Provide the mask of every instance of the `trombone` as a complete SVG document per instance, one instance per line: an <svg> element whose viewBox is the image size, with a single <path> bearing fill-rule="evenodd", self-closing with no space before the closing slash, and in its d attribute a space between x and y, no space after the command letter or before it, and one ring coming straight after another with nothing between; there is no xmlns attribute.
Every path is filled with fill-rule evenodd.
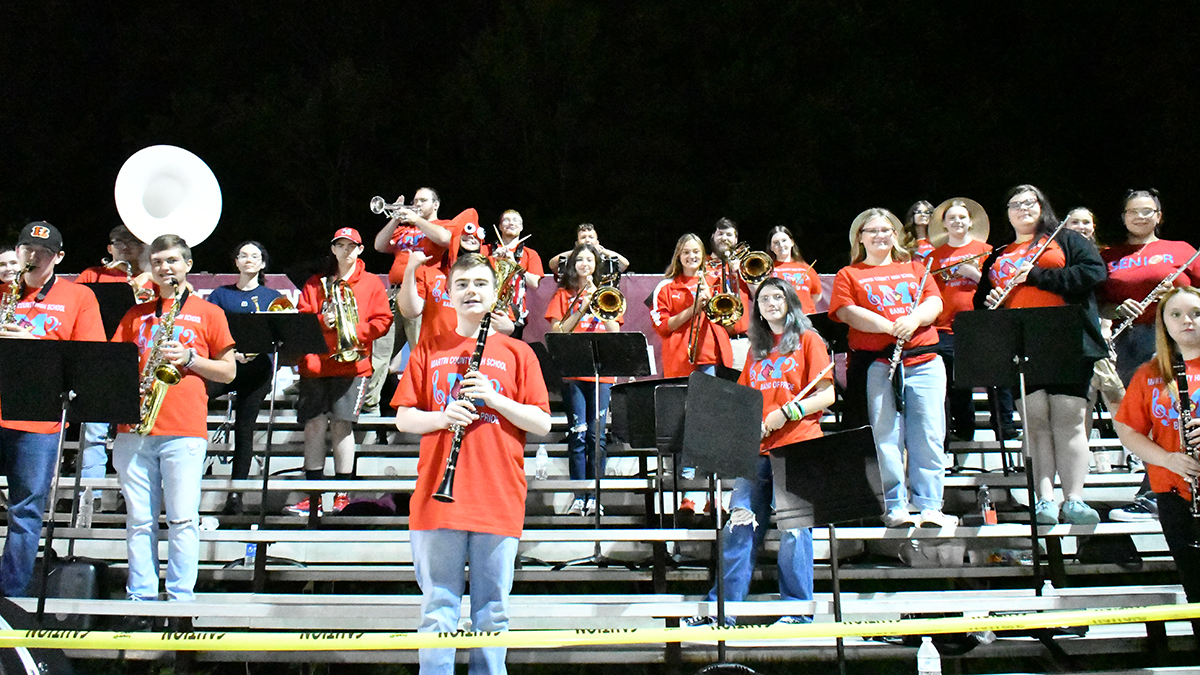
<svg viewBox="0 0 1200 675"><path fill-rule="evenodd" d="M687 357L689 363L695 364L698 356L699 327L699 323L701 312L701 303L700 298L703 290L707 285L703 265L698 272L698 281L695 293L695 297L692 308L693 313L689 327L689 333ZM707 302L704 308L704 313L707 314Z"/></svg>
<svg viewBox="0 0 1200 675"><path fill-rule="evenodd" d="M722 291L710 298L705 307L705 313L711 321L723 327L735 325L744 313L744 306L739 297L732 287L729 277L729 260L733 257L734 251L729 251L723 257L721 268L721 283ZM747 254L743 253L741 259L745 258ZM748 245L743 244L739 246L746 246L748 252Z"/></svg>
<svg viewBox="0 0 1200 675"><path fill-rule="evenodd" d="M749 285L756 285L760 284L772 275L774 263L771 257L763 251L751 251L748 243L742 241L726 254L726 264L730 261L739 260L739 272L742 279Z"/></svg>

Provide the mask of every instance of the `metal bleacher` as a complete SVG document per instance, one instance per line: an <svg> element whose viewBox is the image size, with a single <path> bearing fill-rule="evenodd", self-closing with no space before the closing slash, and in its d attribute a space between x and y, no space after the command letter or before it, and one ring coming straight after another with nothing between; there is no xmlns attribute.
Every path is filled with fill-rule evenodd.
<svg viewBox="0 0 1200 675"><path fill-rule="evenodd" d="M415 481L418 437L395 432L390 419L366 414L358 426L358 481L304 481L300 472L302 440L287 396L279 399L266 518L259 528L260 463L255 463L250 480L234 481L228 478L228 447L221 438L211 444L211 470L202 483L201 578L195 603L129 603L121 600L125 559L123 515L98 512L86 527L60 512L54 545L59 554L92 557L110 563L112 600L50 599L47 611L107 617L140 614L192 617L197 630L412 631L418 625L420 596L414 580L405 511L392 515L326 515L317 523L281 512L283 504L312 490L348 490L361 499L412 492ZM894 620L903 616L962 615L1184 603L1157 521L1044 527L1056 593L1040 596L1033 588L1031 567L1018 553L1029 548L1024 474L999 471L999 452L1019 452L1019 443L998 444L981 428L974 443L954 442L949 449L963 464L989 470L952 472L946 476L947 513L972 514L978 487L987 484L1002 513L1000 525L901 530L869 521L837 528L843 618L856 621ZM716 612L703 598L710 584L715 535L705 515L658 514L659 461L656 454L610 442L609 475L603 479L605 512L602 529L594 529L593 519L565 515L570 493L589 491L592 482L565 480L564 415L556 412L550 436L527 439L528 492L526 525L512 599L512 630L676 627L682 618ZM747 602L729 604L727 611L746 623L769 622L784 614L811 614L817 622L833 621L830 548L827 528L814 529L816 594L812 603L782 603L773 591L778 534L771 530ZM713 657L712 644L574 647L570 650L526 649L510 651L509 662L650 663L701 661ZM1189 648L1190 626L1174 622L1164 627L1133 625L1098 627L1083 637L1058 640L1068 650L1117 653ZM730 643L734 659L832 658L833 639ZM1117 462L1118 471L1090 475L1084 498L1099 507L1127 502L1143 477ZM416 653L400 651L347 655L251 653L200 654L201 660L358 660L415 662ZM1141 562L1080 561L1075 555L1084 537L1132 536ZM1037 653L1045 647L1030 637L1001 639L964 657ZM909 566L894 555L897 548L947 546L951 557L925 566ZM847 640L850 659L892 658L898 648L880 642ZM64 476L61 488L73 492L89 487L116 494L115 478L76 481ZM597 543L613 565L554 568L558 563L590 555ZM219 513L228 491L243 492L248 513L230 517ZM551 456L549 479L534 478L532 456L543 443ZM214 401L209 426L216 431L225 420L223 402ZM245 553L249 542L267 557L257 573ZM1114 452L1113 439L1095 439L1094 451ZM391 436L389 444L365 443L381 430ZM680 489L705 490L704 481L680 481ZM124 658L158 658L161 652L128 653ZM80 652L75 656L109 658L112 653Z"/></svg>

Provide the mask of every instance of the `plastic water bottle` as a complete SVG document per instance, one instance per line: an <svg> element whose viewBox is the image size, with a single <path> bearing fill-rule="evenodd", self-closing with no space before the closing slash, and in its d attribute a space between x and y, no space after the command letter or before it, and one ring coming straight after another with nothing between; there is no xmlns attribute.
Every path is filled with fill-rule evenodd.
<svg viewBox="0 0 1200 675"><path fill-rule="evenodd" d="M548 453L545 444L539 444L536 454L535 461L535 479L540 480L545 480L548 476Z"/></svg>
<svg viewBox="0 0 1200 675"><path fill-rule="evenodd" d="M998 523L997 511L994 503L990 497L990 492L987 485L982 485L979 489L977 499L980 509L984 525L994 525Z"/></svg>
<svg viewBox="0 0 1200 675"><path fill-rule="evenodd" d="M1057 591L1050 579L1045 579L1041 591L1041 597L1051 597L1057 595Z"/></svg>
<svg viewBox="0 0 1200 675"><path fill-rule="evenodd" d="M248 542L245 547L244 564L245 568L252 568L254 567L257 550L257 542ZM251 524L251 531L258 531L258 524Z"/></svg>
<svg viewBox="0 0 1200 675"><path fill-rule="evenodd" d="M917 655L917 671L918 675L941 675L942 671L940 655L929 636L923 636Z"/></svg>
<svg viewBox="0 0 1200 675"><path fill-rule="evenodd" d="M88 528L92 526L94 511L94 502L93 491L91 487L87 487L82 494L77 517L77 527Z"/></svg>

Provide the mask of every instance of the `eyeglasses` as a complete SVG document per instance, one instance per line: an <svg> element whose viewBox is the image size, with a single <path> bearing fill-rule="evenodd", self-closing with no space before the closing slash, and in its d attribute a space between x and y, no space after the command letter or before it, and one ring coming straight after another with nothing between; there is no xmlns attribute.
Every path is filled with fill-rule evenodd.
<svg viewBox="0 0 1200 675"><path fill-rule="evenodd" d="M1030 210L1039 204L1038 199L1030 199L1016 202L1009 202L1006 207L1010 210Z"/></svg>
<svg viewBox="0 0 1200 675"><path fill-rule="evenodd" d="M1132 215L1143 218L1148 218L1159 212L1158 210L1153 208L1142 208L1138 209L1129 209L1125 210L1125 214Z"/></svg>
<svg viewBox="0 0 1200 675"><path fill-rule="evenodd" d="M932 211L928 210L918 210L914 212L914 216L919 215L925 215L927 216L932 215Z"/></svg>
<svg viewBox="0 0 1200 675"><path fill-rule="evenodd" d="M261 255L257 254L239 254L236 256L236 260L262 260Z"/></svg>
<svg viewBox="0 0 1200 675"><path fill-rule="evenodd" d="M872 228L870 229L865 229L861 230L862 234L873 237L889 235L895 232L893 228Z"/></svg>
<svg viewBox="0 0 1200 675"><path fill-rule="evenodd" d="M124 240L111 240L110 245L117 248L132 248L138 245L137 243Z"/></svg>

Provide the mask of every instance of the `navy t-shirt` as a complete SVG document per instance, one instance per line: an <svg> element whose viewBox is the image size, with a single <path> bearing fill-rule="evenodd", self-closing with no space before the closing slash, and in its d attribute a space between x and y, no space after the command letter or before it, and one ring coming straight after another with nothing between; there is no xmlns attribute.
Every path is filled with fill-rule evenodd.
<svg viewBox="0 0 1200 675"><path fill-rule="evenodd" d="M283 294L273 289L260 285L249 291L242 291L234 284L217 287L207 296L207 300L216 305L228 313L252 313L258 311L266 311L271 302Z"/></svg>

